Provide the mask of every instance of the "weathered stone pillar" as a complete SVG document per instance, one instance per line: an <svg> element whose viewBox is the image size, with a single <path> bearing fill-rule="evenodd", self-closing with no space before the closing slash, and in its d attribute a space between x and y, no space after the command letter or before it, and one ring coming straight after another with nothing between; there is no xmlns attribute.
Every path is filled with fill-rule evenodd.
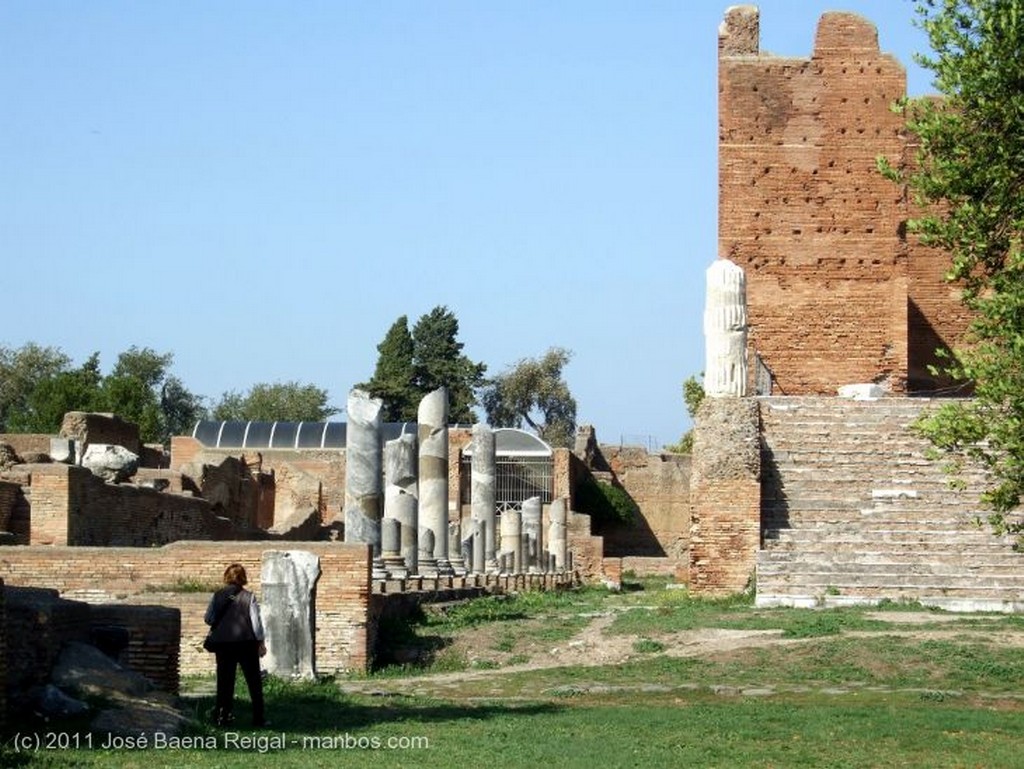
<svg viewBox="0 0 1024 769"><path fill-rule="evenodd" d="M397 519L385 517L381 523L381 544L383 565L388 579L405 579L410 573L400 552L401 540L401 525Z"/></svg>
<svg viewBox="0 0 1024 769"><path fill-rule="evenodd" d="M418 411L419 459L419 527L422 552L424 532L429 531L433 534L433 554L438 572L442 574L451 574L448 547L448 409L447 389L442 387L425 396L420 402Z"/></svg>
<svg viewBox="0 0 1024 769"><path fill-rule="evenodd" d="M449 521L448 528L449 550L449 562L452 568L452 572L457 576L464 576L467 572L466 559L463 553L462 540L461 522L457 520Z"/></svg>
<svg viewBox="0 0 1024 769"><path fill-rule="evenodd" d="M550 518L548 540L548 547L554 562L554 570L558 572L565 571L567 566L567 507L565 498L560 498L553 499L550 507L549 514Z"/></svg>
<svg viewBox="0 0 1024 769"><path fill-rule="evenodd" d="M435 549L435 541L434 532L430 529L421 529L419 536L418 572L421 576L430 577L434 577L438 575L437 560L434 555Z"/></svg>
<svg viewBox="0 0 1024 769"><path fill-rule="evenodd" d="M704 384L705 394L711 397L734 396L743 396L747 394L747 359L746 355L747 321L744 271L738 266L727 259L717 259L706 271L706 302L704 318L706 357Z"/></svg>
<svg viewBox="0 0 1024 769"><path fill-rule="evenodd" d="M522 505L522 530L524 543L523 566L523 571L543 571L542 556L543 547L541 522L542 518L542 505L540 497L536 496L524 501Z"/></svg>
<svg viewBox="0 0 1024 769"><path fill-rule="evenodd" d="M315 678L315 621L314 588L321 572L319 557L307 551L265 551L262 555L260 582L261 586L261 613L266 634L267 654L263 663L269 672L277 676Z"/></svg>
<svg viewBox="0 0 1024 769"><path fill-rule="evenodd" d="M381 401L358 389L353 389L349 394L347 404L345 491L345 542L356 543L362 542L372 544L374 558L379 561L380 551L380 523L383 507L382 490Z"/></svg>
<svg viewBox="0 0 1024 769"><path fill-rule="evenodd" d="M472 573L481 574L485 573L486 567L485 550L486 552L486 522L479 520L472 520L470 524L470 530L468 540L470 544L471 567Z"/></svg>
<svg viewBox="0 0 1024 769"><path fill-rule="evenodd" d="M384 449L385 486L384 491L384 519L393 518L399 522L399 551L410 574L418 574L418 492L417 469L417 439L413 434L404 434L386 443Z"/></svg>
<svg viewBox="0 0 1024 769"><path fill-rule="evenodd" d="M522 515L520 511L512 510L505 510L501 516L501 542L502 554L507 557L509 565L505 568L516 574L521 573L523 569L522 536Z"/></svg>
<svg viewBox="0 0 1024 769"><path fill-rule="evenodd" d="M494 432L486 425L479 423L473 426L472 437L471 476L471 519L483 522L485 568L493 570L496 566L495 560L496 542L496 449Z"/></svg>

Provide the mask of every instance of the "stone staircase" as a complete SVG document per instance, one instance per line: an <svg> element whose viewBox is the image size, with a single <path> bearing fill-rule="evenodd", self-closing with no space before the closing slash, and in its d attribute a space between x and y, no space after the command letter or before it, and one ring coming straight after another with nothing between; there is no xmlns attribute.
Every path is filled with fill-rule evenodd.
<svg viewBox="0 0 1024 769"><path fill-rule="evenodd" d="M942 403L931 399L889 398L866 402L822 397L769 397L760 399L762 430L762 545L757 564L757 605L839 605L904 599L955 610L1024 611L1024 554L1013 551L1013 537L995 535L985 520L989 514L978 501L985 477L980 471L966 475L967 490L952 490L940 463L926 458L928 443L907 429L923 412Z"/></svg>

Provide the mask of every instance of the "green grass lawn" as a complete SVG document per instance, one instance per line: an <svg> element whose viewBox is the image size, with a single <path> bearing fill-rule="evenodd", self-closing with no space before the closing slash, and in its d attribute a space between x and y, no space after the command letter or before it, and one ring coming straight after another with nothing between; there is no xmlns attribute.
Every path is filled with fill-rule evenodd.
<svg viewBox="0 0 1024 769"><path fill-rule="evenodd" d="M202 718L212 705L209 679L186 681L186 701L195 723L180 742L108 751L97 736L87 748L18 753L9 734L0 757L0 766L109 767L247 767L253 766L440 767L491 765L498 767L648 767L671 766L730 767L1018 767L1024 765L1024 629L1019 618L990 615L954 618L936 613L934 623L920 607L889 606L884 622L867 609L756 610L749 600L697 601L652 579L618 595L595 589L565 594L484 600L427 614L393 633L400 644L451 645L470 632L505 654L522 649L538 629L560 644L598 615L610 617L606 637L627 636L628 660L605 666L568 665L515 670L460 668L477 674L459 678L459 665L448 659L443 677L430 667L404 667L355 678L302 683L268 682L267 699L273 730L216 730ZM680 632L716 628L777 631L780 643L687 656L672 655ZM58 730L71 734L76 726L28 724L20 726L22 739ZM241 724L248 710L244 701L237 708Z"/></svg>

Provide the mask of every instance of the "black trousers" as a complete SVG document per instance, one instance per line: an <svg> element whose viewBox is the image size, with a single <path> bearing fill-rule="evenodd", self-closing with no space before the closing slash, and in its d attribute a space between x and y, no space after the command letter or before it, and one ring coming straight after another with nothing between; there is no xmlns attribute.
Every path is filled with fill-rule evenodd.
<svg viewBox="0 0 1024 769"><path fill-rule="evenodd" d="M237 666L241 667L248 689L252 705L252 716L254 724L259 725L264 721L264 702L258 641L222 643L216 651L216 717L223 718L232 714Z"/></svg>

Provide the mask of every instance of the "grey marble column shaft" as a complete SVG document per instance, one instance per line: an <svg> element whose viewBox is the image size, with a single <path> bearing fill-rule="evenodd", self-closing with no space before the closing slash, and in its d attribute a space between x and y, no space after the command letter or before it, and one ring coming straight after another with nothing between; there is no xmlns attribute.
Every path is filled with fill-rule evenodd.
<svg viewBox="0 0 1024 769"><path fill-rule="evenodd" d="M381 416L382 401L359 389L353 389L348 395L347 410L345 488L345 541L371 543L375 558L380 556L380 521L383 512L382 477Z"/></svg>
<svg viewBox="0 0 1024 769"><path fill-rule="evenodd" d="M543 570L541 559L543 548L543 542L541 522L542 518L542 505L540 497L536 496L524 501L522 505L522 530L524 542L524 548L523 561L524 571Z"/></svg>
<svg viewBox="0 0 1024 769"><path fill-rule="evenodd" d="M472 436L471 477L471 519L484 523L484 558L488 567L494 567L496 544L496 445L494 432L486 425L477 423L473 428Z"/></svg>

